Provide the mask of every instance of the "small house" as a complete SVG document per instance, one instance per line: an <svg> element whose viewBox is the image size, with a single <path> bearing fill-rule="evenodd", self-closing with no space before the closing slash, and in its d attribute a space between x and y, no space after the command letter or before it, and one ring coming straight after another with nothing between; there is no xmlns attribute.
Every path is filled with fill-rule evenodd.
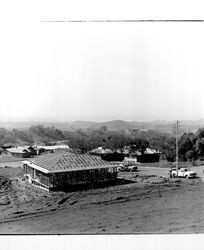
<svg viewBox="0 0 204 250"><path fill-rule="evenodd" d="M11 148L8 148L7 150L10 154L11 155L15 157L23 158L27 158L30 157L31 153L30 150L24 147L15 147Z"/></svg>
<svg viewBox="0 0 204 250"><path fill-rule="evenodd" d="M28 161L28 160L23 162L24 175L28 180L32 184L48 190L56 189L60 189L77 185L98 183L114 181L117 177L117 167L103 160L98 157L85 154L76 154L68 152L60 152L56 153L51 153L43 155Z"/></svg>
<svg viewBox="0 0 204 250"><path fill-rule="evenodd" d="M69 146L65 144L60 144L56 145L44 146L39 145L35 145L34 147L37 152L37 154L41 154L47 152L45 153L54 152L63 151L67 151L69 150Z"/></svg>
<svg viewBox="0 0 204 250"><path fill-rule="evenodd" d="M150 148L146 148L146 149L143 154L138 150L131 150L130 147L126 147L123 151L123 153L125 157L137 159L137 162L146 163L158 162L160 161L160 157L161 153L155 150Z"/></svg>
<svg viewBox="0 0 204 250"><path fill-rule="evenodd" d="M148 163L159 162L160 160L160 152L157 151L149 148L148 148L144 151L146 152L142 155L143 154L137 155L137 161L143 163Z"/></svg>

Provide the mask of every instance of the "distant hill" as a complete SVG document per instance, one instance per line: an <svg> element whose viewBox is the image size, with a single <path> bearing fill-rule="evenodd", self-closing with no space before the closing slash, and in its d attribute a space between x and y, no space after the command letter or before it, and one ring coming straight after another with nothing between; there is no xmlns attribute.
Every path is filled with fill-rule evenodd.
<svg viewBox="0 0 204 250"><path fill-rule="evenodd" d="M16 122L0 122L0 128L5 128L9 130L14 128L22 130L25 130L32 126L41 125L48 127L54 127L60 130L65 131L74 131L80 129L84 130L93 129L99 129L103 126L106 126L110 130L130 130L134 129L147 130L158 130L164 132L170 132L176 121L164 121L166 120L147 122L134 121L114 120L111 121L100 122L86 121L63 122L41 122L37 121L23 122L22 121ZM191 131L194 132L199 128L204 127L204 118L203 119L193 121L189 120L182 120L180 126L187 132Z"/></svg>
<svg viewBox="0 0 204 250"><path fill-rule="evenodd" d="M89 121L73 121L75 122L67 123L67 124L70 128L77 129L87 129L97 127L98 123L97 122Z"/></svg>
<svg viewBox="0 0 204 250"><path fill-rule="evenodd" d="M121 120L115 120L111 121L101 122L96 125L95 124L95 128L102 128L100 127L105 126L110 130L122 130L133 129L134 127L134 125L129 122Z"/></svg>
<svg viewBox="0 0 204 250"><path fill-rule="evenodd" d="M111 121L103 122L81 121L77 121L68 123L45 122L40 124L32 122L28 122L8 123L0 123L0 146L9 144L12 145L18 144L29 145L37 143L41 143L45 144L55 142L64 141L68 142L74 138L79 138L83 135L88 136L92 134L101 134L102 127L106 127L108 131L104 130L106 132L110 134L117 134L117 131L125 131L128 135L141 136L148 138L148 136L152 137L153 134L156 138L161 134L168 134L171 136L175 136L175 122L166 122L162 123L156 122L129 122L121 120L115 120ZM181 121L179 128L179 135L181 135L185 132L196 132L200 128L204 128L203 120L199 120L200 123L196 123L195 121Z"/></svg>

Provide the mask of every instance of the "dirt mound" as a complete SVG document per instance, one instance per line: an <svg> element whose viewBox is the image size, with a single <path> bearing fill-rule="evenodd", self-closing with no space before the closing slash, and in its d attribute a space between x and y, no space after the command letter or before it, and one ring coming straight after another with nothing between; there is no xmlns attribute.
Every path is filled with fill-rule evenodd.
<svg viewBox="0 0 204 250"><path fill-rule="evenodd" d="M10 204L10 201L7 195L9 194L7 193L10 193L12 189L12 185L10 180L9 178L4 176L0 176L0 205L6 205Z"/></svg>
<svg viewBox="0 0 204 250"><path fill-rule="evenodd" d="M0 187L1 189L3 185L5 188L5 186L10 184L10 182L9 178L8 178L4 176L0 176Z"/></svg>

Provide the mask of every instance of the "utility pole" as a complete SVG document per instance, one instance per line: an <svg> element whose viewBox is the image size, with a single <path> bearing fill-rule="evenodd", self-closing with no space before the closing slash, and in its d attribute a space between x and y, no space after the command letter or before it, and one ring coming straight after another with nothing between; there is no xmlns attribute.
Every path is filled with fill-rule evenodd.
<svg viewBox="0 0 204 250"><path fill-rule="evenodd" d="M176 126L176 164L177 178L178 176L178 159L179 161L178 154L178 126L179 122L177 119Z"/></svg>

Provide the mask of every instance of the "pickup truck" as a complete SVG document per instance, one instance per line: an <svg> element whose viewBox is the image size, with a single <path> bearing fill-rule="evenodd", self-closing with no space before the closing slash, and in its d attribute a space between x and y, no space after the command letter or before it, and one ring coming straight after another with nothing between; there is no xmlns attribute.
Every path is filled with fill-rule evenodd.
<svg viewBox="0 0 204 250"><path fill-rule="evenodd" d="M197 173L187 168L182 168L178 169L178 177L189 178L193 178L197 177ZM175 177L177 176L177 172L176 168L174 168L170 170L169 173L170 177Z"/></svg>
<svg viewBox="0 0 204 250"><path fill-rule="evenodd" d="M138 166L132 165L128 165L130 164L126 165L119 165L118 170L118 171L123 172L136 172L138 170Z"/></svg>
<svg viewBox="0 0 204 250"><path fill-rule="evenodd" d="M127 166L128 165L130 166L134 165L138 165L139 163L138 164L137 159L133 158L129 158L125 157L124 161L123 159L123 164Z"/></svg>

